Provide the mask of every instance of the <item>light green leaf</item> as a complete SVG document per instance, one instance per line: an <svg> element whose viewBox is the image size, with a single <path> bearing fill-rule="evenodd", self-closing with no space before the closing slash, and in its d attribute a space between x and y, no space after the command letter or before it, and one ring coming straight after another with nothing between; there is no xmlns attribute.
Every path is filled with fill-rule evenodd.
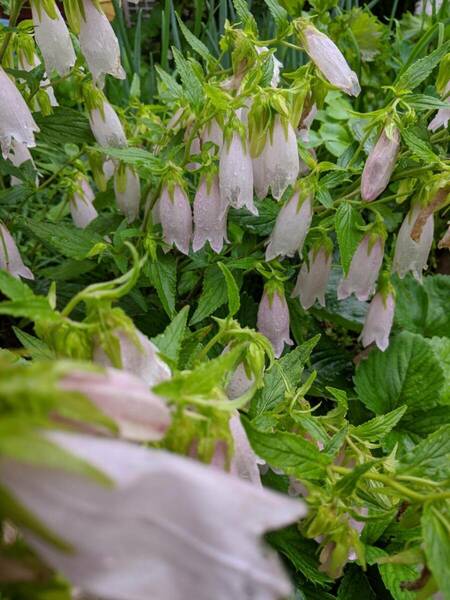
<svg viewBox="0 0 450 600"><path fill-rule="evenodd" d="M20 343L27 349L31 357L35 360L47 360L55 358L54 354L50 348L44 342L37 338L13 326L13 330Z"/></svg>
<svg viewBox="0 0 450 600"><path fill-rule="evenodd" d="M351 433L364 440L373 441L380 439L392 430L402 418L408 407L404 405L384 415L380 415L374 418L369 420L362 424L352 428Z"/></svg>
<svg viewBox="0 0 450 600"><path fill-rule="evenodd" d="M196 52L207 62L211 61L215 61L214 57L211 54L205 44L198 39L185 25L182 20L176 12L176 17L180 28L183 35L188 43L192 49Z"/></svg>
<svg viewBox="0 0 450 600"><path fill-rule="evenodd" d="M167 254L158 256L157 260L148 264L147 272L156 290L163 307L169 318L173 318L175 314L176 284L177 278L177 268L175 256Z"/></svg>
<svg viewBox="0 0 450 600"><path fill-rule="evenodd" d="M434 153L430 144L426 141L422 139L414 132L413 128L405 127L402 131L402 138L412 153L418 160L427 164L432 164L439 163L440 161L439 157Z"/></svg>
<svg viewBox="0 0 450 600"><path fill-rule="evenodd" d="M176 66L177 71L182 81L186 95L191 103L195 106L197 106L201 104L203 97L202 83L193 68L190 60L186 60L180 51L176 47L172 46L172 51Z"/></svg>
<svg viewBox="0 0 450 600"><path fill-rule="evenodd" d="M222 272L226 283L228 296L229 314L230 316L234 316L239 310L240 306L240 300L239 289L233 275L227 266L223 263L219 261L218 265Z"/></svg>
<svg viewBox="0 0 450 600"><path fill-rule="evenodd" d="M343 202L339 207L335 216L335 226L339 247L342 267L345 275L347 274L351 261L353 255L357 247L363 236L363 232L358 228L364 224L359 212L348 202Z"/></svg>
<svg viewBox="0 0 450 600"><path fill-rule="evenodd" d="M424 508L421 521L423 534L425 552L427 559L427 564L432 572L435 579L444 598L450 598L450 513L448 503L439 502L441 503L427 503Z"/></svg>
<svg viewBox="0 0 450 600"><path fill-rule="evenodd" d="M7 301L0 303L0 314L16 317L20 317L27 318L34 321L38 321L42 319L52 319L57 318L57 314L52 310L46 297L36 296L25 300Z"/></svg>
<svg viewBox="0 0 450 600"><path fill-rule="evenodd" d="M170 324L166 328L163 333L152 339L152 340L161 352L163 354L174 361L177 366L179 358L182 342L186 332L187 320L190 306L185 306L176 316Z"/></svg>
<svg viewBox="0 0 450 600"><path fill-rule="evenodd" d="M400 76L395 85L397 90L412 90L421 84L432 72L449 50L450 46L450 41L447 41L429 55L422 59L417 60L406 69Z"/></svg>
<svg viewBox="0 0 450 600"><path fill-rule="evenodd" d="M31 288L19 279L13 276L7 270L0 269L0 291L6 296L12 300L26 300L34 297L34 293L32 292Z"/></svg>
<svg viewBox="0 0 450 600"><path fill-rule="evenodd" d="M207 268L205 272L202 291L200 296L198 305L191 319L191 325L196 324L215 312L221 306L227 301L227 284L222 271L215 265Z"/></svg>
<svg viewBox="0 0 450 600"><path fill-rule="evenodd" d="M445 425L430 435L405 455L398 468L398 473L405 473L409 475L444 480L450 477L450 425Z"/></svg>
<svg viewBox="0 0 450 600"><path fill-rule="evenodd" d="M124 163L138 167L148 168L149 170L157 172L162 169L164 165L160 158L159 158L150 152L142 148L121 148L96 146L97 151L111 158L119 160Z"/></svg>
<svg viewBox="0 0 450 600"><path fill-rule="evenodd" d="M276 24L279 29L285 29L288 25L288 16L287 12L280 4L277 0L264 0L264 1L268 8Z"/></svg>
<svg viewBox="0 0 450 600"><path fill-rule="evenodd" d="M419 573L415 568L408 565L387 563L378 566L382 580L384 584L391 594L394 600L415 600L416 596L416 593L402 588L402 583L406 581L413 581L419 578Z"/></svg>

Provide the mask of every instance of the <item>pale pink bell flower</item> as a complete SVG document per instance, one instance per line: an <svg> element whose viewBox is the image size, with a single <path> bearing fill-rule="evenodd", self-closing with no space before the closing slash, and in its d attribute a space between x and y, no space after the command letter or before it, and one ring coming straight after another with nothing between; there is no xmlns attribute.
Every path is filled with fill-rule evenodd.
<svg viewBox="0 0 450 600"><path fill-rule="evenodd" d="M389 337L393 322L395 309L395 299L393 293L384 294L379 291L373 298L370 303L360 338L362 342L363 347L367 347L374 342L381 351L385 351L389 344Z"/></svg>
<svg viewBox="0 0 450 600"><path fill-rule="evenodd" d="M377 198L387 187L396 164L397 157L400 146L400 132L395 126L389 136L385 127L372 150L371 150L364 166L361 182L361 196L364 201L369 202Z"/></svg>
<svg viewBox="0 0 450 600"><path fill-rule="evenodd" d="M299 297L300 302L304 310L311 308L317 300L323 308L325 305L325 294L330 274L332 262L332 253L322 245L319 249L313 249L309 252L308 259L308 263L305 261L300 269L296 283L292 293L292 297Z"/></svg>
<svg viewBox="0 0 450 600"><path fill-rule="evenodd" d="M167 186L163 186L157 205L157 214L161 224L163 232L163 238L165 243L170 246L174 245L183 254L188 255L192 236L192 216L191 207L187 196L184 190L177 183L170 194Z"/></svg>
<svg viewBox="0 0 450 600"><path fill-rule="evenodd" d="M33 280L34 276L30 269L24 265L17 246L12 236L6 226L0 223L0 269L8 271L12 275L17 278L20 277Z"/></svg>
<svg viewBox="0 0 450 600"><path fill-rule="evenodd" d="M194 233L192 247L194 252L201 250L208 240L211 247L216 253L220 253L223 247L224 241L227 241L227 219L228 207L224 207L220 195L218 177L214 177L210 183L203 177L200 181L199 186L194 201L193 209Z"/></svg>
<svg viewBox="0 0 450 600"><path fill-rule="evenodd" d="M53 7L56 13L56 19L50 17L41 3L31 2L31 6L34 29L35 40L43 56L46 70L50 77L55 70L61 77L68 75L76 61L76 57L69 31L57 5L53 2Z"/></svg>
<svg viewBox="0 0 450 600"><path fill-rule="evenodd" d="M75 191L70 201L70 205L69 205L71 216L75 226L82 229L86 228L98 215L97 211L93 205L95 195L89 183L85 177L81 177L78 182L78 190Z"/></svg>
<svg viewBox="0 0 450 600"><path fill-rule="evenodd" d="M384 250L384 242L382 236L374 236L369 233L360 242L352 258L348 274L340 281L337 292L338 299L342 300L348 297L353 293L361 301L367 301L374 291L375 287L383 260Z"/></svg>
<svg viewBox="0 0 450 600"><path fill-rule="evenodd" d="M272 344L276 358L280 357L283 351L285 344L292 345L293 343L289 335L289 311L283 291L278 289L270 290L266 286L260 303L258 308L257 319L257 327L258 331L267 337Z"/></svg>
<svg viewBox="0 0 450 600"><path fill-rule="evenodd" d="M219 177L219 184L222 202L235 208L245 208L257 216L258 212L253 202L253 173L252 162L249 151L245 147L239 134L235 131L229 143L225 142L222 147L220 154Z"/></svg>
<svg viewBox="0 0 450 600"><path fill-rule="evenodd" d="M410 236L416 220L421 210L420 205L416 204L407 214L399 230L396 243L393 264L393 271L397 273L401 279L410 271L419 282L422 278L422 271L427 268L428 257L431 249L434 233L434 219L433 214L430 215L423 226L419 241L414 241Z"/></svg>

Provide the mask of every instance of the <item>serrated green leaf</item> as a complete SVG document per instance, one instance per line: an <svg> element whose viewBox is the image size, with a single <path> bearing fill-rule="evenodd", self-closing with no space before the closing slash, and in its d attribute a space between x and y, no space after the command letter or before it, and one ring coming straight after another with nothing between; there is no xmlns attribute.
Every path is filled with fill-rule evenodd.
<svg viewBox="0 0 450 600"><path fill-rule="evenodd" d="M194 106L198 106L201 104L203 97L202 83L193 68L190 60L186 60L180 51L176 48L172 46L172 51L176 66L177 71L182 81L186 95L190 101Z"/></svg>
<svg viewBox="0 0 450 600"><path fill-rule="evenodd" d="M379 415L391 411L404 404L416 410L429 408L438 405L441 401L441 396L445 382L443 370L436 357L431 346L424 337L405 331L392 339L389 348L384 352L376 350L372 351L368 358L360 364L356 372L355 381L356 390L361 401L371 410Z"/></svg>
<svg viewBox="0 0 450 600"><path fill-rule="evenodd" d="M350 496L355 490L362 476L372 468L378 461L373 460L364 463L353 468L351 472L339 479L334 488L336 494L344 498Z"/></svg>
<svg viewBox="0 0 450 600"><path fill-rule="evenodd" d="M88 119L81 111L65 107L59 106L54 108L52 114L45 116L40 112L34 114L35 120L41 131L36 135L38 142L53 145L63 145L67 143L76 144L94 144L94 140Z"/></svg>
<svg viewBox="0 0 450 600"><path fill-rule="evenodd" d="M149 263L148 268L148 273L152 283L157 291L158 296L165 311L169 318L173 318L175 314L176 284L177 278L177 266L175 257L168 254L166 255L159 255L156 261Z"/></svg>
<svg viewBox="0 0 450 600"><path fill-rule="evenodd" d="M288 15L286 10L279 4L277 0L264 0L264 1L268 8L276 24L279 29L285 29L288 24Z"/></svg>
<svg viewBox="0 0 450 600"><path fill-rule="evenodd" d="M426 141L422 139L414 132L412 128L404 128L402 131L402 138L412 153L418 160L426 163L427 164L432 164L439 163L440 161L439 157L434 153L430 144Z"/></svg>
<svg viewBox="0 0 450 600"><path fill-rule="evenodd" d="M337 595L337 600L355 600L358 598L366 600L376 600L376 594L372 589L366 576L360 567L353 565L349 565L340 583Z"/></svg>
<svg viewBox="0 0 450 600"><path fill-rule="evenodd" d="M34 294L30 287L27 285L20 279L13 276L6 270L0 269L0 291L11 300L25 300L29 298L33 298Z"/></svg>
<svg viewBox="0 0 450 600"><path fill-rule="evenodd" d="M155 68L158 74L161 81L166 87L169 92L174 99L180 99L184 97L184 94L182 86L178 84L174 78L160 67L159 65L155 65Z"/></svg>
<svg viewBox="0 0 450 600"><path fill-rule="evenodd" d="M417 60L406 69L400 76L398 80L395 84L396 90L413 90L419 85L431 74L434 69L449 50L450 46L450 42L449 40L423 59Z"/></svg>
<svg viewBox="0 0 450 600"><path fill-rule="evenodd" d="M402 583L406 581L413 581L419 578L419 573L415 568L408 565L386 563L378 566L380 574L384 584L391 594L394 600L415 600L416 596L416 593L402 588Z"/></svg>
<svg viewBox="0 0 450 600"><path fill-rule="evenodd" d="M31 357L35 360L47 360L55 358L54 354L50 348L41 340L13 326L13 330L20 343L27 349Z"/></svg>
<svg viewBox="0 0 450 600"><path fill-rule="evenodd" d="M0 314L16 317L20 317L27 318L34 321L38 321L44 319L50 319L57 318L56 313L51 308L48 302L47 298L36 296L25 300L7 301L0 303Z"/></svg>
<svg viewBox="0 0 450 600"><path fill-rule="evenodd" d="M250 27L254 26L256 29L256 24L253 16L249 10L247 0L233 0L233 4L237 14L244 27L250 26Z"/></svg>
<svg viewBox="0 0 450 600"><path fill-rule="evenodd" d="M179 358L182 342L186 332L187 320L190 306L185 306L176 316L166 328L163 333L152 339L162 354L173 360L177 366Z"/></svg>
<svg viewBox="0 0 450 600"><path fill-rule="evenodd" d="M427 558L427 565L430 569L442 593L444 598L450 597L450 512L448 503L439 502L441 503L427 503L424 508L421 521L423 534L425 554Z"/></svg>
<svg viewBox="0 0 450 600"><path fill-rule="evenodd" d="M161 159L150 152L142 148L117 148L96 146L97 151L111 158L119 160L124 163L138 167L146 168L152 171L158 171L162 169L163 163Z"/></svg>
<svg viewBox="0 0 450 600"><path fill-rule="evenodd" d="M199 40L185 25L177 13L176 12L176 17L180 28L183 35L191 48L198 54L207 62L215 60L204 43Z"/></svg>
<svg viewBox="0 0 450 600"><path fill-rule="evenodd" d="M214 265L206 269L204 277L202 290L197 308L194 313L191 319L191 325L196 324L215 312L221 306L227 302L227 284L223 274L218 266Z"/></svg>
<svg viewBox="0 0 450 600"><path fill-rule="evenodd" d="M428 110L433 109L437 110L442 109L450 109L450 104L446 101L444 101L438 98L424 94L412 94L405 97L404 99L409 105L417 110Z"/></svg>
<svg viewBox="0 0 450 600"><path fill-rule="evenodd" d="M429 342L443 369L445 381L441 394L441 404L450 404L450 338L446 337L434 337L429 340Z"/></svg>
<svg viewBox="0 0 450 600"><path fill-rule="evenodd" d="M240 307L240 300L239 289L237 284L232 273L224 263L220 262L219 261L218 265L224 276L227 288L229 311L229 315L233 316L239 311Z"/></svg>
<svg viewBox="0 0 450 600"><path fill-rule="evenodd" d="M404 473L415 476L424 476L435 479L444 480L450 476L450 424L442 427L430 435L411 450L404 457L398 468L398 473Z"/></svg>
<svg viewBox="0 0 450 600"><path fill-rule="evenodd" d="M256 454L270 465L282 469L288 474L293 475L302 480L319 479L325 476L327 467L332 461L331 457L319 451L316 445L304 439L301 435L285 432L269 433L257 430L245 416L241 418L251 445Z"/></svg>
<svg viewBox="0 0 450 600"><path fill-rule="evenodd" d="M335 227L340 253L342 267L345 275L347 274L351 261L353 255L357 247L363 236L363 232L358 228L364 224L359 211L348 202L343 202L336 211L335 220Z"/></svg>
<svg viewBox="0 0 450 600"><path fill-rule="evenodd" d="M352 428L351 433L363 440L374 441L381 438L392 430L402 418L408 407L404 405L384 415L380 415L362 424Z"/></svg>

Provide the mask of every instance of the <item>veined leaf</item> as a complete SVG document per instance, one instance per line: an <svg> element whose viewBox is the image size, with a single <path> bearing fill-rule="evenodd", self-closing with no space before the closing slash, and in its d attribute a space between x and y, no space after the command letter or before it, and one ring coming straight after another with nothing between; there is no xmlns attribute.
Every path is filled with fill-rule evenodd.
<svg viewBox="0 0 450 600"><path fill-rule="evenodd" d="M187 97L194 106L198 106L202 101L203 95L202 84L192 66L189 60L186 60L180 51L176 48L172 46L172 51L176 66L177 71L182 81Z"/></svg>
<svg viewBox="0 0 450 600"><path fill-rule="evenodd" d="M352 428L351 432L363 440L373 441L382 437L391 431L397 424L403 416L408 407L404 405L384 415L380 415L360 425Z"/></svg>
<svg viewBox="0 0 450 600"><path fill-rule="evenodd" d="M414 156L427 164L439 163L440 161L439 157L434 153L430 144L422 139L417 135L416 135L412 129L408 128L404 128L402 131L402 138Z"/></svg>
<svg viewBox="0 0 450 600"><path fill-rule="evenodd" d="M395 86L397 90L413 90L418 86L431 74L434 69L449 50L450 46L450 42L449 40L423 59L419 59L409 66L400 76Z"/></svg>
<svg viewBox="0 0 450 600"><path fill-rule="evenodd" d="M12 300L16 300L20 301L35 297L34 294L29 286L25 284L22 280L13 276L7 270L0 269L0 291L6 296Z"/></svg>
<svg viewBox="0 0 450 600"><path fill-rule="evenodd" d="M450 514L448 503L440 502L427 503L424 508L421 521L424 541L424 546L427 562L440 589L444 597L450 597Z"/></svg>
<svg viewBox="0 0 450 600"><path fill-rule="evenodd" d="M185 306L176 316L166 328L163 333L152 339L152 340L161 352L163 354L174 361L175 365L178 363L182 342L185 335L188 315L190 306Z"/></svg>
<svg viewBox="0 0 450 600"><path fill-rule="evenodd" d="M430 478L444 480L450 477L450 424L442 427L430 435L415 447L412 451L407 454L398 468L398 472L420 477L423 476Z"/></svg>
<svg viewBox="0 0 450 600"><path fill-rule="evenodd" d="M226 282L228 297L229 312L230 316L234 316L239 310L240 306L240 300L239 289L237 284L232 273L227 266L223 263L219 261L218 265L222 272Z"/></svg>
<svg viewBox="0 0 450 600"><path fill-rule="evenodd" d="M358 228L364 224L359 212L348 202L343 202L339 207L335 216L335 223L336 233L338 241L342 265L345 276L348 272L352 257L359 243L363 236L363 232Z"/></svg>
<svg viewBox="0 0 450 600"><path fill-rule="evenodd" d="M227 301L227 285L223 273L217 266L214 265L206 269L204 278L202 291L197 308L194 313L191 319L191 325L195 324L212 314Z"/></svg>
<svg viewBox="0 0 450 600"><path fill-rule="evenodd" d="M183 35L190 46L194 51L198 54L207 62L215 60L204 43L195 36L185 25L182 20L176 12L176 17L180 28Z"/></svg>

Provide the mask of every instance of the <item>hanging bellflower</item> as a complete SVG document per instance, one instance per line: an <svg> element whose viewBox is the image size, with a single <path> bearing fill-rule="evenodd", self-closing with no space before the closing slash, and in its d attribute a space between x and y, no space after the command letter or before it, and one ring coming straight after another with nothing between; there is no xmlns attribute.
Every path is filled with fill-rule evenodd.
<svg viewBox="0 0 450 600"><path fill-rule="evenodd" d="M114 179L114 188L117 207L126 218L129 224L133 222L139 217L139 211L141 195L141 189L139 176L133 168L127 165L123 166L121 165L116 171Z"/></svg>
<svg viewBox="0 0 450 600"><path fill-rule="evenodd" d="M383 259L384 251L384 233L374 231L365 235L359 244L352 258L348 274L340 281L337 292L338 299L342 300L354 293L359 301L367 301L374 291Z"/></svg>
<svg viewBox="0 0 450 600"><path fill-rule="evenodd" d="M18 58L20 67L24 70L28 72L39 66L41 62L38 57L34 51L31 57L31 61L28 60L28 55L24 52L19 52ZM54 91L46 74L44 74L44 78L40 81L40 86L44 91L47 94L50 106L54 107L59 105L55 95Z"/></svg>
<svg viewBox="0 0 450 600"><path fill-rule="evenodd" d="M307 192L302 194L303 199L300 192L297 190L281 209L277 217L274 228L268 242L265 256L266 262L278 257L292 256L297 252L301 253L306 236L310 227L313 214L313 197L311 193Z"/></svg>
<svg viewBox="0 0 450 600"><path fill-rule="evenodd" d="M319 70L328 81L334 86L340 89L351 96L358 96L361 90L357 76L355 72L351 70L345 58L337 46L329 37L322 33L310 23L304 21L300 21L298 27L298 31L306 52Z"/></svg>
<svg viewBox="0 0 450 600"><path fill-rule="evenodd" d="M171 422L170 412L164 400L149 390L148 386L143 380L128 372L112 368L108 368L103 372L75 370L67 373L59 380L58 387L63 390L78 392L84 395L99 409L117 424L120 437L133 441L157 441L163 438Z"/></svg>
<svg viewBox="0 0 450 600"><path fill-rule="evenodd" d="M80 30L79 35L80 47L93 77L94 82L103 89L104 84L105 74L109 74L118 79L125 79L126 75L121 63L120 56L120 47L116 36L107 18L101 9L91 0L83 0L84 15L80 20Z"/></svg>
<svg viewBox="0 0 450 600"><path fill-rule="evenodd" d="M35 147L34 132L39 130L26 103L17 88L0 65L0 142L3 158L7 159L11 145L13 140L23 144L28 147Z"/></svg>
<svg viewBox="0 0 450 600"><path fill-rule="evenodd" d="M194 252L201 250L208 240L211 247L216 253L220 253L223 247L224 240L227 241L227 219L228 207L224 207L221 200L219 186L218 177L216 176L209 182L204 176L201 180L194 201L193 209L194 231L192 247Z"/></svg>
<svg viewBox="0 0 450 600"><path fill-rule="evenodd" d="M385 190L389 183L393 171L395 167L400 144L400 134L398 128L394 126L392 129L385 127L368 157L363 170L361 182L361 196L364 201L369 202L375 199Z"/></svg>
<svg viewBox="0 0 450 600"><path fill-rule="evenodd" d="M224 142L220 154L219 177L219 185L222 202L235 208L246 208L253 214L257 215L258 211L253 202L253 175L252 162L249 151L246 148L238 132L233 132L231 140Z"/></svg>
<svg viewBox="0 0 450 600"><path fill-rule="evenodd" d="M69 31L56 3L52 4L51 10L56 17L53 18L48 14L43 5L37 2L33 1L31 5L35 37L36 42L43 56L46 70L50 77L54 70L62 77L68 75L76 61L76 57Z"/></svg>
<svg viewBox="0 0 450 600"><path fill-rule="evenodd" d="M284 348L284 344L292 345L293 343L289 336L289 312L283 289L269 282L265 287L261 301L258 308L257 319L257 327L258 331L267 337L272 344L276 358L280 357Z"/></svg>
<svg viewBox="0 0 450 600"><path fill-rule="evenodd" d="M29 268L25 266L23 262L16 244L8 229L0 221L0 269L8 271L12 275L17 278L22 277L28 279L34 279L34 275Z"/></svg>
<svg viewBox="0 0 450 600"><path fill-rule="evenodd" d="M332 248L321 244L318 248L312 248L308 255L308 262L304 262L301 268L294 288L292 293L292 297L299 297L300 302L304 310L311 308L317 300L321 306L325 307L325 294L330 274L332 259Z"/></svg>
<svg viewBox="0 0 450 600"><path fill-rule="evenodd" d="M417 218L421 211L420 205L416 204L407 214L399 230L397 238L393 262L393 271L397 273L401 279L410 271L419 282L422 278L422 271L427 268L427 262L433 240L434 230L434 218L432 213L428 218L422 228L419 240L415 241L410 237Z"/></svg>
<svg viewBox="0 0 450 600"><path fill-rule="evenodd" d="M89 183L85 177L81 177L77 183L77 186L70 201L70 211L73 222L76 227L82 229L86 228L98 215L98 214L93 204L95 197L94 193Z"/></svg>
<svg viewBox="0 0 450 600"><path fill-rule="evenodd" d="M298 177L300 165L297 144L297 139L294 130L289 122L282 122L281 117L276 115L273 126L273 129L269 132L265 146L263 150L264 161L264 167L271 191L274 198L279 200L288 186L294 184Z"/></svg>
<svg viewBox="0 0 450 600"><path fill-rule="evenodd" d="M54 468L10 460L2 462L0 482L43 527L68 544L70 551L25 530L26 539L41 557L87 595L108 600L185 600L220 600L241 599L276 600L291 595L291 585L275 555L261 542L264 533L287 525L305 516L304 503L246 482L193 460L163 450L141 447L124 441L64 432L46 431L45 440L95 468L98 475L103 473L111 484L65 469L61 464Z"/></svg>
<svg viewBox="0 0 450 600"><path fill-rule="evenodd" d="M395 309L395 299L392 291L385 293L379 290L371 301L366 315L362 332L360 337L363 347L367 347L374 342L381 351L385 351L389 344L389 337L393 322Z"/></svg>
<svg viewBox="0 0 450 600"><path fill-rule="evenodd" d="M192 236L192 214L191 209L187 195L180 185L175 184L171 191L166 184L162 189L160 197L157 203L157 216L162 226L164 242L170 246L175 245L182 254L188 255Z"/></svg>
<svg viewBox="0 0 450 600"><path fill-rule="evenodd" d="M118 341L122 369L131 373L142 379L150 388L170 378L172 373L167 365L158 355L158 350L151 340L137 329L130 331L118 327L113 333ZM111 359L103 346L98 341L94 344L93 361L98 364L107 367L113 366Z"/></svg>
<svg viewBox="0 0 450 600"><path fill-rule="evenodd" d="M446 102L449 104L449 108L440 108L433 119L428 125L428 129L433 132L437 131L441 127L447 128L450 118L450 80L449 80L444 90L443 98L444 97Z"/></svg>
<svg viewBox="0 0 450 600"><path fill-rule="evenodd" d="M117 114L108 101L103 96L101 105L98 107L92 107L89 111L89 121L92 132L98 144L104 147L113 147L122 148L127 146L127 141L123 127Z"/></svg>

